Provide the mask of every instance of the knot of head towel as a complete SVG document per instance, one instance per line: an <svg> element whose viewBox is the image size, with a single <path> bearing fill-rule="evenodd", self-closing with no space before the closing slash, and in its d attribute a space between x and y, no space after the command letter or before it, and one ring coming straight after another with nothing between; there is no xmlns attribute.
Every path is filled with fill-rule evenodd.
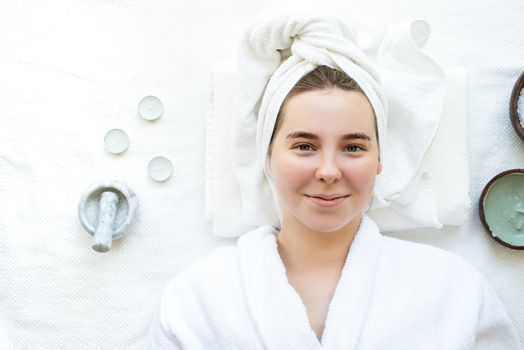
<svg viewBox="0 0 524 350"><path fill-rule="evenodd" d="M359 43L356 29L350 25L350 21L344 20L326 6L315 3L287 1L283 3L274 3L262 11L248 27L239 45L237 97L235 101L236 112L233 121L233 167L240 188L244 218L247 223L254 225L270 224L280 228L281 212L269 169L268 149L278 113L287 94L302 77L321 64L344 71L359 84L373 107L376 118L383 172L377 178L373 199L373 209L396 205L400 208L412 199L415 191L423 187L430 191L431 184L422 179L422 161L437 129L444 98L444 74L441 68L417 46L412 31L412 22L386 26L373 35L368 43ZM436 203L432 214L436 221Z"/></svg>
<svg viewBox="0 0 524 350"><path fill-rule="evenodd" d="M343 50L357 61L364 63L371 73L374 73L371 65L365 63L367 59L357 44L358 39L356 32L335 15L331 13L296 13L295 9L291 13L287 13L281 8L279 18L271 18L272 14L262 12L249 27L245 34L245 39L259 56L270 59L279 51L290 48L293 55L300 57L316 66L325 64L331 60L326 50L338 51ZM378 75L374 74L377 79Z"/></svg>

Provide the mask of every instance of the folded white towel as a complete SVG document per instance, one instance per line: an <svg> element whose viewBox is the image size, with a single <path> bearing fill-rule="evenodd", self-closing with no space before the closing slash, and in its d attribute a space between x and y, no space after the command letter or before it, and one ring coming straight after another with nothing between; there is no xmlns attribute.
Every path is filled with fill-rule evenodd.
<svg viewBox="0 0 524 350"><path fill-rule="evenodd" d="M395 231L428 227L434 227L438 228L442 225L461 225L468 216L470 206L469 183L469 132L467 74L464 68L450 67L445 69L447 79L446 86L446 94L442 116L436 135L428 150L421 165L422 177L421 181L427 185L415 190L412 200L405 205L393 202L390 206L369 211L369 216L375 220L382 231ZM437 220L429 220L434 210L436 204ZM428 214L427 220L422 219Z"/></svg>
<svg viewBox="0 0 524 350"><path fill-rule="evenodd" d="M375 60L388 95L389 120L387 141L382 134L384 171L378 176L371 214L383 231L429 227L439 227L443 224L460 224L466 217L469 206L468 187L467 139L461 134L467 132L465 74L454 70L448 78L447 108L442 111L444 87L444 72L416 46L419 41L413 29L426 22L413 21L405 23L389 25L373 35L367 44L362 44L363 50ZM278 203L271 192L271 185L264 173L265 160L260 159L267 150L268 142L281 101L302 73L290 79L280 64L280 54L275 50L278 60L260 57L251 44L243 42L237 59L245 63L237 65L235 61L218 61L213 70L214 95L212 107L208 116L206 174L206 217L213 220L213 233L220 236L239 236L252 227L268 223L279 228ZM275 40L274 46L283 48L283 58L290 70L307 60L295 57L296 65L286 57L292 51L280 41L284 26L306 30L307 24L319 19L317 15L308 17L302 13L300 26L296 14L288 17L273 8L269 21L254 21L257 32L265 32L264 40ZM447 151L443 154L434 138L443 112L465 128L452 129L443 124L438 134L446 141L452 135L454 142L445 146L455 148L457 152ZM442 165L451 156L459 167L452 172L443 170ZM335 17L321 17L322 21L333 21L342 26ZM294 40L284 37L294 50L297 33ZM269 113L264 106L268 104L273 101L273 110ZM235 141L231 150L227 143L232 136ZM246 34L246 38L254 41L257 36ZM343 59L340 55L332 54L339 63ZM314 56L317 48L309 46L311 52ZM336 65L326 57L326 65ZM231 176L232 172L236 174L237 184ZM257 50L265 48L258 42ZM302 44L299 49L307 56ZM431 144L435 146L433 152L429 152ZM452 199L450 193L459 195ZM278 88L285 84L287 89Z"/></svg>

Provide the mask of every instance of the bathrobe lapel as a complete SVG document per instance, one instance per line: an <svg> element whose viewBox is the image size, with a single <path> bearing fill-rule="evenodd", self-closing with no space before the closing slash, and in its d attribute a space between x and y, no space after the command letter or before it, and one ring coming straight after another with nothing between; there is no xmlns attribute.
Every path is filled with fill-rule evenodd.
<svg viewBox="0 0 524 350"><path fill-rule="evenodd" d="M256 234L243 236L238 240L239 263L246 301L261 340L267 349L304 349L355 349L366 312L369 304L376 272L377 259L380 240L380 234L375 223L364 215L359 229L353 241L328 311L321 345L310 325L305 306L296 290L289 284L284 266L277 249L276 236L277 232L270 226L263 226L256 230Z"/></svg>
<svg viewBox="0 0 524 350"><path fill-rule="evenodd" d="M376 224L364 214L360 227L351 245L341 276L330 305L322 339L323 349L357 349L360 333L371 301L377 272L379 251L382 237Z"/></svg>

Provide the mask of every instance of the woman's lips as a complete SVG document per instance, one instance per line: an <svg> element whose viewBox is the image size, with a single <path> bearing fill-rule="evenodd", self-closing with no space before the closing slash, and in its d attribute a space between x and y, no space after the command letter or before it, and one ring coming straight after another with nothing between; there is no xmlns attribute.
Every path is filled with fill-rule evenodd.
<svg viewBox="0 0 524 350"><path fill-rule="evenodd" d="M318 205L325 207L332 207L337 205L343 202L348 196L338 197L330 200L324 199L318 197L306 196Z"/></svg>

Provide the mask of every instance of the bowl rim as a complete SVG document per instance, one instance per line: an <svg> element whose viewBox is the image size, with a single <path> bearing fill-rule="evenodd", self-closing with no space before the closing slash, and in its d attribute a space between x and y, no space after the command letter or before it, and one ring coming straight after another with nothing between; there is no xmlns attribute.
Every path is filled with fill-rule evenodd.
<svg viewBox="0 0 524 350"><path fill-rule="evenodd" d="M512 90L509 107L509 112L512 125L515 131L520 138L524 141L524 128L522 127L518 113L518 102L520 94L524 87L524 73L523 71L516 81ZM523 118L524 120L524 116L520 116Z"/></svg>

